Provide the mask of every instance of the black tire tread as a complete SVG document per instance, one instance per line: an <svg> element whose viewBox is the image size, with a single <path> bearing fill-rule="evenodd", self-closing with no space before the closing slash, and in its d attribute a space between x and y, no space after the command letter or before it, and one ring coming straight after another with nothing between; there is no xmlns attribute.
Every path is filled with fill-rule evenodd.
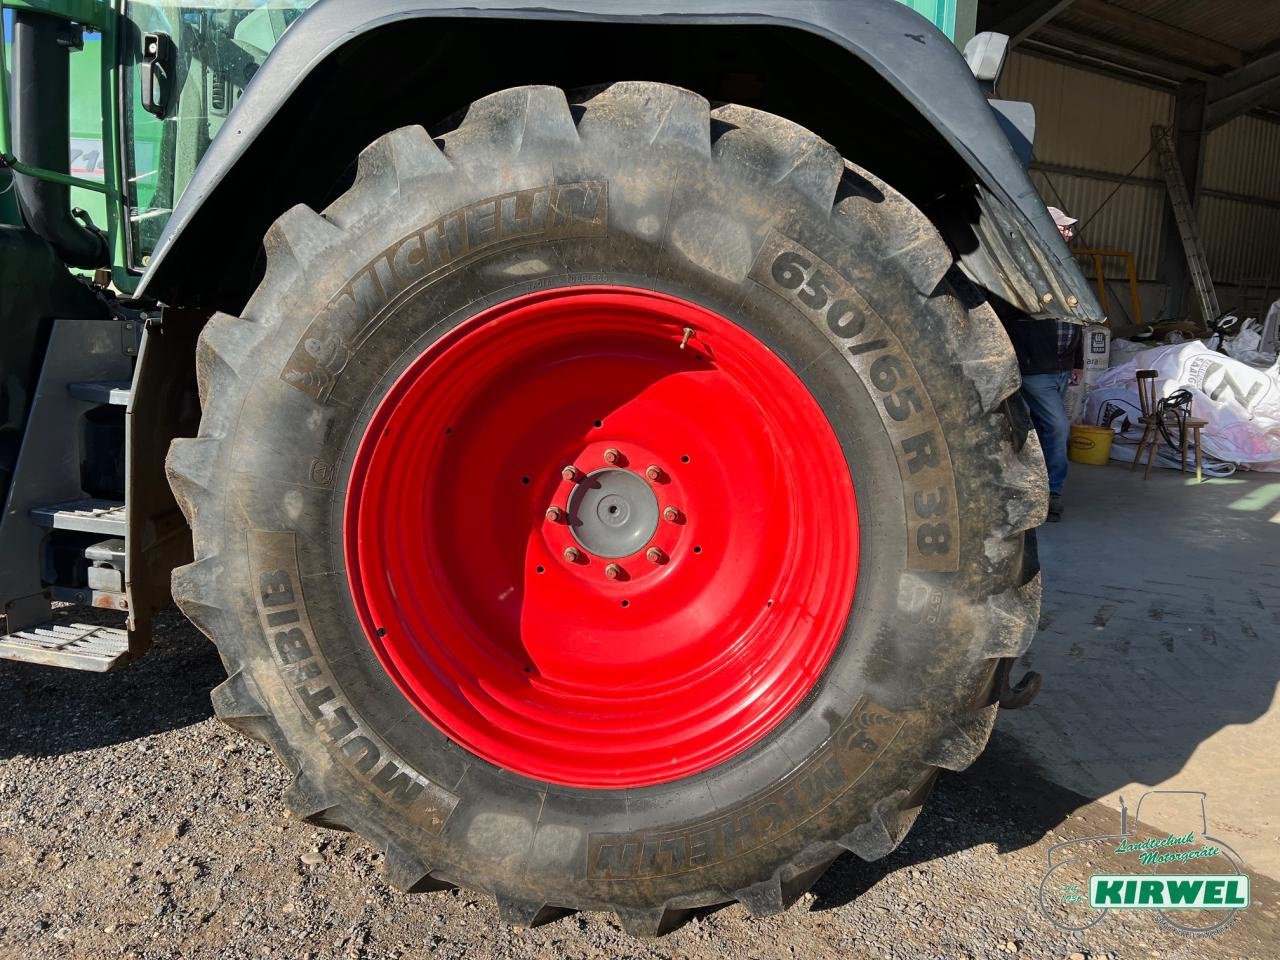
<svg viewBox="0 0 1280 960"><path fill-rule="evenodd" d="M436 142L420 127L406 127L381 136L360 155L354 186L321 214L301 205L288 210L266 234L266 276L239 318L220 314L208 322L196 353L203 418L198 438L175 440L166 465L176 496L195 533L196 561L174 573L174 596L183 612L217 643L231 678L213 693L217 715L238 729L267 743L289 763L288 745L245 672L240 638L218 584L222 520L226 509L213 478L229 471L223 441L237 416L235 382L253 375L256 353L310 265L351 242L357 224L402 190L423 191L434 176L454 175L455 166L511 159L532 142L586 143L598 140L685 151L747 169L773 183L786 181L809 203L823 206L848 229L871 232L885 258L899 262L922 294L935 295L952 269L953 255L928 217L885 182L843 160L835 149L813 133L780 117L736 105L711 109L706 100L688 91L657 83L627 82L613 84L582 105L571 108L563 92L550 86L506 90L475 102L457 129ZM966 715L954 717L920 769L916 788L881 799L871 819L818 849L809 848L759 883L731 894L755 916L786 910L845 850L867 861L885 857L902 841L939 769L963 770L982 752L994 721L995 709L988 694ZM956 308L959 325L951 345L959 369L974 388L973 410L1001 434L1011 433L1006 400L1020 384L1012 348L989 307L980 303ZM450 888L402 842L386 837L301 771L286 796L293 813L309 821L353 830L386 851L384 877L397 890L416 892ZM987 542L1014 550L1045 515L1044 464L1033 441L1016 450L1011 442L1000 452L1006 517ZM1038 574L975 609L975 660L1019 656L1035 629L1039 600ZM636 936L656 936L670 929L691 909L728 902L724 891L709 891L698 903L614 909L623 928ZM500 890L489 890L506 922L532 926L574 907L530 902Z"/></svg>

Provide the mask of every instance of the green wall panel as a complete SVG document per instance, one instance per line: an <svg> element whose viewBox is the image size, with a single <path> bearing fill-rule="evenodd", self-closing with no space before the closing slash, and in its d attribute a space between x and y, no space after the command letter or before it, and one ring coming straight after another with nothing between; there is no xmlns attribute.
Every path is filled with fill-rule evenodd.
<svg viewBox="0 0 1280 960"><path fill-rule="evenodd" d="M972 37L975 32L977 0L900 0L934 24L961 47Z"/></svg>
<svg viewBox="0 0 1280 960"><path fill-rule="evenodd" d="M930 21L950 37L954 35L956 19L956 0L900 0Z"/></svg>

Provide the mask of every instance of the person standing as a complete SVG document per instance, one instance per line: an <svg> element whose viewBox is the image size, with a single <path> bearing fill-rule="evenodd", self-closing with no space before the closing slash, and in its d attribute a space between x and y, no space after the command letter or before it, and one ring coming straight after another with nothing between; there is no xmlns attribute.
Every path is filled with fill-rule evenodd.
<svg viewBox="0 0 1280 960"><path fill-rule="evenodd" d="M1068 470L1068 447L1070 424L1066 403L1068 387L1083 382L1083 338L1081 325L1053 319L1034 319L1011 305L997 301L994 305L1016 351L1023 382L1020 392L1029 409L1034 427L1039 438L1047 466L1050 494L1048 521L1059 522L1063 514L1063 492ZM1055 207L1048 207L1061 235L1068 243L1073 239L1077 220Z"/></svg>

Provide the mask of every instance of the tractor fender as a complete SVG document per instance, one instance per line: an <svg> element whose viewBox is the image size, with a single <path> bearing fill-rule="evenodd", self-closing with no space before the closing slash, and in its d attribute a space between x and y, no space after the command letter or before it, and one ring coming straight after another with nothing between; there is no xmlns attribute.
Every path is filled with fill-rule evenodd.
<svg viewBox="0 0 1280 960"><path fill-rule="evenodd" d="M202 292L196 278L212 281L207 264L218 257L220 240L246 231L251 224L228 181L251 149L271 128L310 76L319 73L360 85L363 97L378 97L379 74L349 77L342 73L346 49L372 32L403 28L406 21L444 25L461 21L545 23L748 28L768 27L790 34L805 34L837 47L852 69L870 70L882 78L967 167L966 181L928 206L918 197L956 251L961 267L975 283L1032 314L1085 322L1102 320L1101 310L959 50L930 23L896 0L817 0L780 4L773 0L690 0L682 4L643 7L629 0L447 0L366 0L360 4L321 0L287 30L255 76L207 152L167 223L138 292L168 303L234 309L234 297ZM573 54L549 49L543 61ZM894 171L875 171L892 183ZM224 275L236 268L223 261ZM475 72L487 69L482 57ZM284 209L271 211L268 223Z"/></svg>

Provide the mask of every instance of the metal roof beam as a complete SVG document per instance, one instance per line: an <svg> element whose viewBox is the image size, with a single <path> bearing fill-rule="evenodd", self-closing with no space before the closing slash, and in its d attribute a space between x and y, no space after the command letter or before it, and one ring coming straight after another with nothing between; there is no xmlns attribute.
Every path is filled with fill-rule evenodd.
<svg viewBox="0 0 1280 960"><path fill-rule="evenodd" d="M1032 44L1043 43L1071 51L1078 54L1094 56L1101 61L1139 70L1175 83L1188 79L1212 80L1214 76L1192 66L1087 36L1054 25L1040 29L1031 39Z"/></svg>
<svg viewBox="0 0 1280 960"><path fill-rule="evenodd" d="M1133 38L1191 57L1205 65L1239 68L1244 65L1245 55L1241 50L1175 27L1160 21L1101 0L1076 0L1073 8L1074 12L1128 32Z"/></svg>
<svg viewBox="0 0 1280 960"><path fill-rule="evenodd" d="M1211 84L1210 89L1210 99L1206 120L1207 129L1214 129L1260 105L1280 92L1280 49L1255 59L1240 69Z"/></svg>
<svg viewBox="0 0 1280 960"><path fill-rule="evenodd" d="M995 5L994 11L982 29L1008 35L1010 39L1010 49L1018 45L1051 21L1070 6L1075 0L1032 0L1021 2L1014 1Z"/></svg>

